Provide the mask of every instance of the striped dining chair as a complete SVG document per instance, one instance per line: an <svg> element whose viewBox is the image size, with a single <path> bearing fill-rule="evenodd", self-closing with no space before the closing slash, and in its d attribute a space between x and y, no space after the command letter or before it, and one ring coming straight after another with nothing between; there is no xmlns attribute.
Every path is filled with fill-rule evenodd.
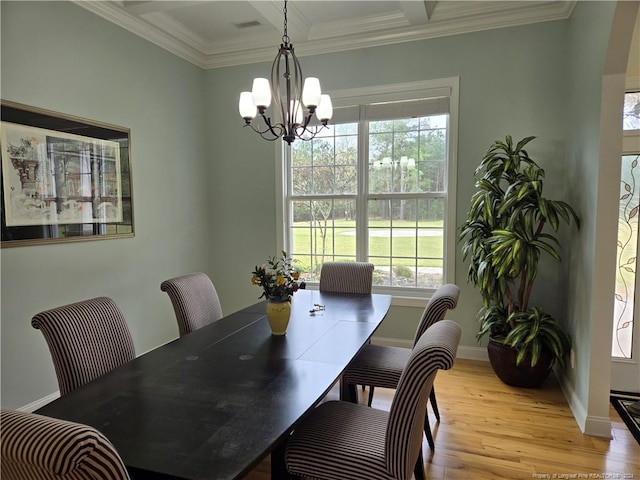
<svg viewBox="0 0 640 480"><path fill-rule="evenodd" d="M343 375L343 382L345 386L354 385L368 385L370 388L369 392L368 405L371 406L375 387L395 389L406 364L411 354L411 349L392 346L367 344L346 369ZM458 302L460 290L456 284L444 284L436 290L426 305L414 336L414 346L426 330L435 323L444 319L447 311L456 308ZM425 419L424 431L431 449L434 450L434 443L427 415ZM430 400L435 417L439 422L440 418L434 387L430 393Z"/></svg>
<svg viewBox="0 0 640 480"><path fill-rule="evenodd" d="M105 436L93 427L34 414L6 409L0 409L0 469L4 480L129 480L129 475L121 458L115 448Z"/></svg>
<svg viewBox="0 0 640 480"><path fill-rule="evenodd" d="M161 291L166 292L172 303L178 325L179 335L183 336L222 318L223 314L217 291L209 277L205 273L198 272L183 275L163 281L160 286Z"/></svg>
<svg viewBox="0 0 640 480"><path fill-rule="evenodd" d="M374 264L366 262L324 262L321 268L319 284L319 288L320 292L333 293L356 294L372 294ZM346 386L341 380L341 392L350 387ZM362 384L362 391L366 387ZM353 389L353 396L357 395Z"/></svg>
<svg viewBox="0 0 640 480"><path fill-rule="evenodd" d="M319 289L321 292L354 294L371 294L373 277L374 265L367 262L324 262L321 268L319 283Z"/></svg>
<svg viewBox="0 0 640 480"><path fill-rule="evenodd" d="M453 365L461 335L461 328L452 320L443 320L431 326L418 341L412 351L401 377L389 411L380 410L363 405L340 401L330 401L322 404L310 413L295 429L288 441L285 452L285 466L291 478L307 477L315 479L338 480L348 478L352 480L408 480L413 472L417 480L425 479L422 457L422 430L430 391L438 371L450 369Z"/></svg>
<svg viewBox="0 0 640 480"><path fill-rule="evenodd" d="M135 358L135 349L132 337L122 312L112 299L105 297L99 297L55 308L36 314L32 319L31 323L34 328L41 330L48 345L55 369L61 395L65 395L73 390Z"/></svg>

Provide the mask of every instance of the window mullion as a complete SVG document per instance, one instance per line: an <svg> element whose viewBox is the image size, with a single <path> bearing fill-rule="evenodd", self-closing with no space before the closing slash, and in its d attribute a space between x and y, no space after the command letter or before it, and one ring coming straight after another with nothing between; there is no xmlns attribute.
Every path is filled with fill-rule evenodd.
<svg viewBox="0 0 640 480"><path fill-rule="evenodd" d="M360 120L358 124L358 179L356 209L356 256L358 261L368 261L368 208L367 195L368 191L369 149L368 135L369 131L368 126L368 122Z"/></svg>

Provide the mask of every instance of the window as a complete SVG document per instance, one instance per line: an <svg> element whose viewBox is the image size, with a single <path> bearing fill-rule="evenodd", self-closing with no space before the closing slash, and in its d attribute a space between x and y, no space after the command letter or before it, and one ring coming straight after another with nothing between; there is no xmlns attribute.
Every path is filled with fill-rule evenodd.
<svg viewBox="0 0 640 480"><path fill-rule="evenodd" d="M408 295L435 289L453 275L455 244L454 170L458 79L452 79L332 93L335 113L331 125L313 140L294 142L285 161L284 246L296 259L305 279L310 282L318 281L321 265L326 261L369 261L375 265L374 282L377 291L389 290Z"/></svg>
<svg viewBox="0 0 640 480"><path fill-rule="evenodd" d="M629 92L625 94L623 113L623 155L621 161L620 199L618 211L618 228L616 266L616 276L612 349L612 357L631 359L633 348L634 323L636 319L636 299L638 240L640 197L640 187L638 183L640 152L640 92Z"/></svg>

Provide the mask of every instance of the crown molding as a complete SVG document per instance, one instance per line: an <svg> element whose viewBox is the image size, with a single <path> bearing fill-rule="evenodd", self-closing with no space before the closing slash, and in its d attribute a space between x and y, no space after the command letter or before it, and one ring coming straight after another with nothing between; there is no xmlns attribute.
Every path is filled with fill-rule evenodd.
<svg viewBox="0 0 640 480"><path fill-rule="evenodd" d="M206 39L194 33L190 30L186 28L179 22L169 15L163 12L144 15L144 20L166 32L171 32L171 37L176 39L181 45L185 45L200 55L208 50L209 46ZM134 31L132 33L138 33Z"/></svg>
<svg viewBox="0 0 640 480"><path fill-rule="evenodd" d="M497 10L495 5L501 2L465 2L464 16L454 12L456 2L441 2L427 25L411 25L400 15L388 15L375 18L364 18L357 21L343 21L330 24L320 24L310 27L309 40L300 42L292 38L298 56L316 55L434 38L500 28L567 19L571 14L577 0L558 2L509 2L513 8ZM209 44L202 38L191 33L164 13L160 12L146 15L143 20L127 12L117 3L99 1L71 0L76 4L117 25L204 69L210 69L254 63L272 61L277 48L276 44L255 48L256 43L264 44L264 36L260 42L257 37L246 36L242 41L219 42L215 45Z"/></svg>
<svg viewBox="0 0 640 480"><path fill-rule="evenodd" d="M72 0L73 3L121 27L150 42L155 44L168 51L204 69L203 60L203 55L201 51L175 39L175 37L160 31L134 16L128 13L116 5L108 2L98 1Z"/></svg>
<svg viewBox="0 0 640 480"><path fill-rule="evenodd" d="M335 38L358 34L368 34L393 29L410 27L409 22L404 14L399 13L394 14L380 15L367 17L363 17L358 19L345 19L333 22L321 23L314 25L309 34L309 40L323 41L329 38ZM424 26L419 27L424 29Z"/></svg>

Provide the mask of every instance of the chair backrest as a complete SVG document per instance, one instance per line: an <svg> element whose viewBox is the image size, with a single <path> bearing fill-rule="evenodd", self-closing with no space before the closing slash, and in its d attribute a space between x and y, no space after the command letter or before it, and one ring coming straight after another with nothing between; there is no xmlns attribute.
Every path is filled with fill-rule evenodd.
<svg viewBox="0 0 640 480"><path fill-rule="evenodd" d="M0 434L0 464L3 480L48 480L53 479L76 480L128 480L129 476L122 460L115 448L105 436L93 427L29 413L3 409L0 412L1 429Z"/></svg>
<svg viewBox="0 0 640 480"><path fill-rule="evenodd" d="M386 465L394 478L410 478L422 447L423 431L428 399L438 369L448 370L453 365L461 335L461 329L458 324L450 320L443 320L432 325L418 341L401 376L391 405L386 433L385 446Z"/></svg>
<svg viewBox="0 0 640 480"><path fill-rule="evenodd" d="M460 292L459 286L452 284L444 284L436 290L428 302L425 308L421 319L418 325L414 338L414 346L429 327L435 323L444 319L447 311L456 308Z"/></svg>
<svg viewBox="0 0 640 480"><path fill-rule="evenodd" d="M59 385L61 396L135 358L135 349L132 337L122 312L112 299L105 297L99 297L55 308L36 314L31 321L33 327L41 330L50 350Z"/></svg>
<svg viewBox="0 0 640 480"><path fill-rule="evenodd" d="M360 294L370 294L372 290L372 286L374 265L367 262L325 262L322 266L320 274L319 289L322 292Z"/></svg>
<svg viewBox="0 0 640 480"><path fill-rule="evenodd" d="M214 285L206 274L198 272L185 275L163 281L160 286L161 290L167 293L172 303L178 325L180 337L190 333L223 317L221 305Z"/></svg>

